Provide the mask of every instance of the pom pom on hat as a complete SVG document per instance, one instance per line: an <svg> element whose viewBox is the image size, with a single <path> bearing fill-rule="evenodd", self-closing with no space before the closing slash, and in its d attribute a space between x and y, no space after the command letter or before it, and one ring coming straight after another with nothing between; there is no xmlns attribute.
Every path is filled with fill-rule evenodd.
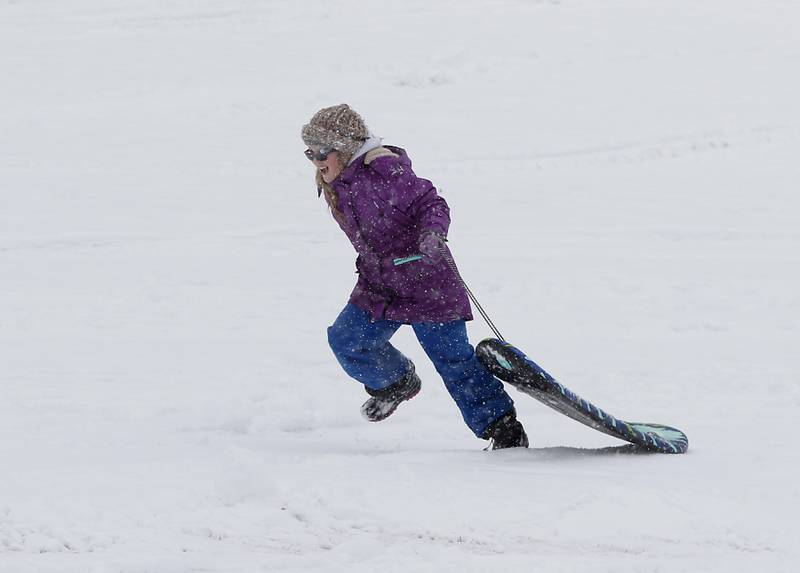
<svg viewBox="0 0 800 573"><path fill-rule="evenodd" d="M304 143L309 146L316 146L332 148L351 155L357 151L369 137L369 131L361 116L346 104L342 104L330 107L323 108L314 115L309 123L303 126L301 133Z"/></svg>

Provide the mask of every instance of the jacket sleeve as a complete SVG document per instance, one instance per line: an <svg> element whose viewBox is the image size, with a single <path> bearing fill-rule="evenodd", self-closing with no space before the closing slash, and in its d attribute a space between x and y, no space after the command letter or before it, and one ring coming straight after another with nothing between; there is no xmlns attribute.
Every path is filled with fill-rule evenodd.
<svg viewBox="0 0 800 573"><path fill-rule="evenodd" d="M431 182L423 179L417 179L421 191L417 194L411 204L411 212L418 224L421 234L427 231L432 231L446 237L449 229L450 222L449 207L444 198L440 197Z"/></svg>
<svg viewBox="0 0 800 573"><path fill-rule="evenodd" d="M444 198L439 196L435 187L429 180L417 177L409 166L404 166L394 157L381 157L369 165L381 174L388 184L388 199L392 205L413 221L420 234L426 231L433 231L446 237L450 223L449 207Z"/></svg>

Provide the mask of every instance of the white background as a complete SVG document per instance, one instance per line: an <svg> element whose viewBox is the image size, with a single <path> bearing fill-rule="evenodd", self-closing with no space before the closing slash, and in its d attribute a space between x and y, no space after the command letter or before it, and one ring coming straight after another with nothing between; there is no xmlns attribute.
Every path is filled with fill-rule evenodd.
<svg viewBox="0 0 800 573"><path fill-rule="evenodd" d="M207 0L3 0L0 4L0 572L310 572L441 571L788 572L798 568L798 406L800 103L800 4L789 1L408 0L404 2ZM408 148L418 175L434 180L453 210L450 244L464 276L505 336L572 389L622 419L675 425L689 434L687 455L624 455L623 443L574 422L511 390L533 446L527 451L482 452L408 329L398 332L395 343L417 363L424 391L382 424L367 424L358 413L365 392L342 372L327 346L325 329L342 309L355 279L352 248L318 198L298 132L317 109L349 102L385 142ZM478 319L469 326L474 344L491 332Z"/></svg>

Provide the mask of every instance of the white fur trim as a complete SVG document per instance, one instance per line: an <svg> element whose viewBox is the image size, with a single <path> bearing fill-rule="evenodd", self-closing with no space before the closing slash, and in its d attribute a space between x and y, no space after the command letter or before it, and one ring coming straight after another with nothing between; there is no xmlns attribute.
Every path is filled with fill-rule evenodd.
<svg viewBox="0 0 800 573"><path fill-rule="evenodd" d="M352 164L355 160L372 150L377 148L381 146L382 139L370 133L368 138L357 152L353 155L348 164Z"/></svg>

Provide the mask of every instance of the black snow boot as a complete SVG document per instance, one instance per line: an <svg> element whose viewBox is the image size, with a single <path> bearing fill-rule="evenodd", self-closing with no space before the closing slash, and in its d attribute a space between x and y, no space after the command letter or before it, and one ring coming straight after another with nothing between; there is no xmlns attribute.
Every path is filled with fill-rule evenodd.
<svg viewBox="0 0 800 573"><path fill-rule="evenodd" d="M485 432L483 438L491 441L488 450L495 450L519 447L527 448L529 444L528 438L521 423L516 418L516 412L513 410L491 423Z"/></svg>
<svg viewBox="0 0 800 573"><path fill-rule="evenodd" d="M369 421L376 422L384 420L394 412L401 402L412 399L420 391L421 381L415 373L414 364L410 363L409 369L404 377L399 381L384 389L376 390L364 387L371 396L361 407L362 416Z"/></svg>

